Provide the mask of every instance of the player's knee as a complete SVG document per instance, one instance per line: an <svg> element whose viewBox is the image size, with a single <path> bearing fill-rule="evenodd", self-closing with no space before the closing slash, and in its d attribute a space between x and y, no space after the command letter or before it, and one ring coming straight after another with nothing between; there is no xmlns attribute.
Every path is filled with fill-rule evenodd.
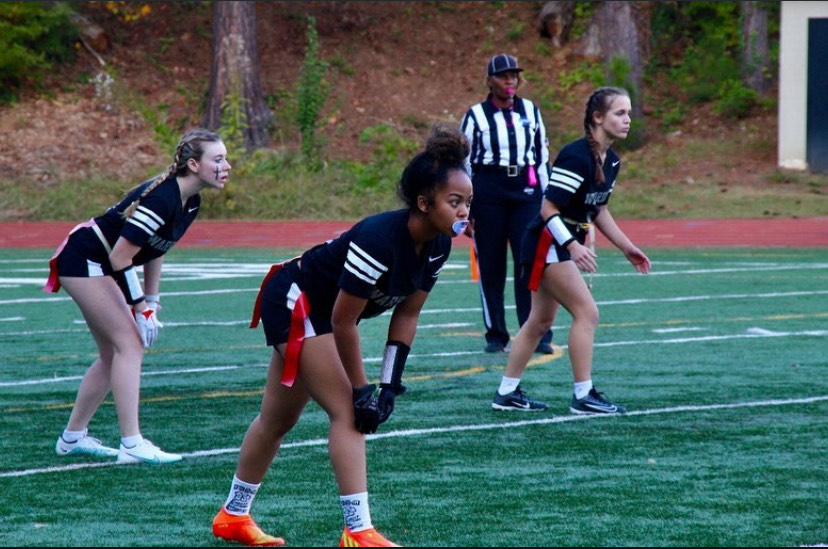
<svg viewBox="0 0 828 549"><path fill-rule="evenodd" d="M593 306L585 309L581 316L583 320L590 323L593 327L597 327L599 320L600 315L597 306Z"/></svg>
<svg viewBox="0 0 828 549"><path fill-rule="evenodd" d="M549 315L532 312L524 325L525 329L530 330L532 335L536 337L541 337L545 334L552 328L554 321L554 315Z"/></svg>
<svg viewBox="0 0 828 549"><path fill-rule="evenodd" d="M266 418L260 414L259 431L258 435L269 444L273 444L280 443L283 438L296 424L298 420L298 416L286 416Z"/></svg>

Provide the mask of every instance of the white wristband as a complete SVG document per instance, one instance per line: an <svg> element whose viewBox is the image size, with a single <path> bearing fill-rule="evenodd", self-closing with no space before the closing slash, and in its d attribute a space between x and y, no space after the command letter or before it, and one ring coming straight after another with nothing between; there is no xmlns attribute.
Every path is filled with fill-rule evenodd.
<svg viewBox="0 0 828 549"><path fill-rule="evenodd" d="M567 228L559 214L555 214L546 221L546 226L560 246L564 247L574 240L576 239Z"/></svg>
<svg viewBox="0 0 828 549"><path fill-rule="evenodd" d="M380 376L380 385L390 385L396 388L401 386L401 379L410 350L409 346L401 342L393 340L387 340L385 349Z"/></svg>
<svg viewBox="0 0 828 549"><path fill-rule="evenodd" d="M147 303L153 302L156 303L160 303L160 295L156 294L145 294L144 298Z"/></svg>
<svg viewBox="0 0 828 549"><path fill-rule="evenodd" d="M135 305L144 299L143 291L138 277L132 264L127 267L119 271L114 271L112 275L125 297L128 305Z"/></svg>

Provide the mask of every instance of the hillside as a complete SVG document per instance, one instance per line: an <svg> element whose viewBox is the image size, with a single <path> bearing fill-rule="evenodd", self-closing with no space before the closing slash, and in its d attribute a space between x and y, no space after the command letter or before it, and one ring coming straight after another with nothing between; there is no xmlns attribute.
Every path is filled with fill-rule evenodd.
<svg viewBox="0 0 828 549"><path fill-rule="evenodd" d="M277 99L292 91L305 56L305 13L315 17L322 57L330 63L330 95L321 129L329 157L367 161L371 151L358 143L361 130L384 123L410 139L421 141L432 121L459 122L467 107L485 97L484 68L490 55L506 51L518 56L529 83L519 92L532 99L559 88L558 75L571 73L582 61L572 56L568 45L549 51L535 29L536 14L542 2L358 2L328 1L324 2L257 2L258 44L265 93ZM194 2L153 2L150 14L129 22L105 9L102 2L82 2L75 8L106 30L110 45L96 52L101 60L82 48L73 64L56 68L49 79L54 91L47 97L28 97L14 106L0 108L0 169L7 179L48 187L56 183L101 176L129 184L168 165L171 151L159 149L147 111L159 118L157 122L177 131L198 125L210 77L211 55L211 10ZM765 192L781 180L776 167L776 114L774 109L762 109L737 123L720 120L708 105L696 108L666 133L651 131L647 147L624 155L627 165L645 168L627 173L644 196L656 188L709 186L713 202L719 192L750 198L750 192ZM585 82L554 98L555 112L544 112L551 142L580 134L584 101L592 87ZM281 111L275 111L278 127L271 147L296 148L296 134ZM818 192L811 208L813 216L828 214L824 193ZM643 98L645 112L651 113L659 95L670 91L653 89ZM667 204L653 204L650 215L684 215ZM95 84L104 67L115 79L108 85ZM18 220L24 212L1 211L0 220ZM747 215L788 215L767 208ZM783 192L801 191L795 180Z"/></svg>

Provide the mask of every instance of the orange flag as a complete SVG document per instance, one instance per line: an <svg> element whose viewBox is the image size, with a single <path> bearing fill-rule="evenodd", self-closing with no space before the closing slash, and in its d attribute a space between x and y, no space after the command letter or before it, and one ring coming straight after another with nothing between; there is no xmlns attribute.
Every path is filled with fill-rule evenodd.
<svg viewBox="0 0 828 549"><path fill-rule="evenodd" d="M473 239L470 245L470 260L471 280L475 282L479 282L479 274L475 246Z"/></svg>

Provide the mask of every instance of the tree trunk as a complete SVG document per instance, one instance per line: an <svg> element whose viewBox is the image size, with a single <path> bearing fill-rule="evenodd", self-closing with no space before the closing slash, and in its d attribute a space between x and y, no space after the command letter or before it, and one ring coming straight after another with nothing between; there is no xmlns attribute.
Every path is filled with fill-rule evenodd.
<svg viewBox="0 0 828 549"><path fill-rule="evenodd" d="M262 90L256 34L255 2L215 1L213 15L212 65L210 86L203 126L215 132L221 127L226 103L237 101L244 118L242 128L245 148L249 151L266 146L270 140L268 130L274 119L274 114L268 109Z"/></svg>
<svg viewBox="0 0 828 549"><path fill-rule="evenodd" d="M593 23L600 30L598 38L605 61L610 62L614 59L619 58L625 60L629 65L629 84L639 88L642 81L643 73L642 46L639 39L635 2L625 1L607 2L599 3L595 12ZM622 82L617 82L618 85L626 85Z"/></svg>
<svg viewBox="0 0 828 549"><path fill-rule="evenodd" d="M568 41L574 17L575 1L546 1L543 5L539 13L537 23L537 28L541 37L549 38L554 47L559 48Z"/></svg>
<svg viewBox="0 0 828 549"><path fill-rule="evenodd" d="M766 9L760 1L745 1L739 3L742 11L742 29L744 38L743 51L743 81L747 87L759 93L764 93L769 88L770 79L768 43L768 14Z"/></svg>
<svg viewBox="0 0 828 549"><path fill-rule="evenodd" d="M597 57L604 61L607 71L607 81L613 85L625 87L630 94L632 102L632 117L636 120L643 120L644 105L643 107L642 88L644 66L649 55L649 40L651 7L649 2L625 1L597 1L593 16L575 51L589 57ZM646 140L646 133L642 124L629 136L627 145L632 149L642 146ZM627 74L618 73L619 64L615 61L622 61L620 66L627 69Z"/></svg>

